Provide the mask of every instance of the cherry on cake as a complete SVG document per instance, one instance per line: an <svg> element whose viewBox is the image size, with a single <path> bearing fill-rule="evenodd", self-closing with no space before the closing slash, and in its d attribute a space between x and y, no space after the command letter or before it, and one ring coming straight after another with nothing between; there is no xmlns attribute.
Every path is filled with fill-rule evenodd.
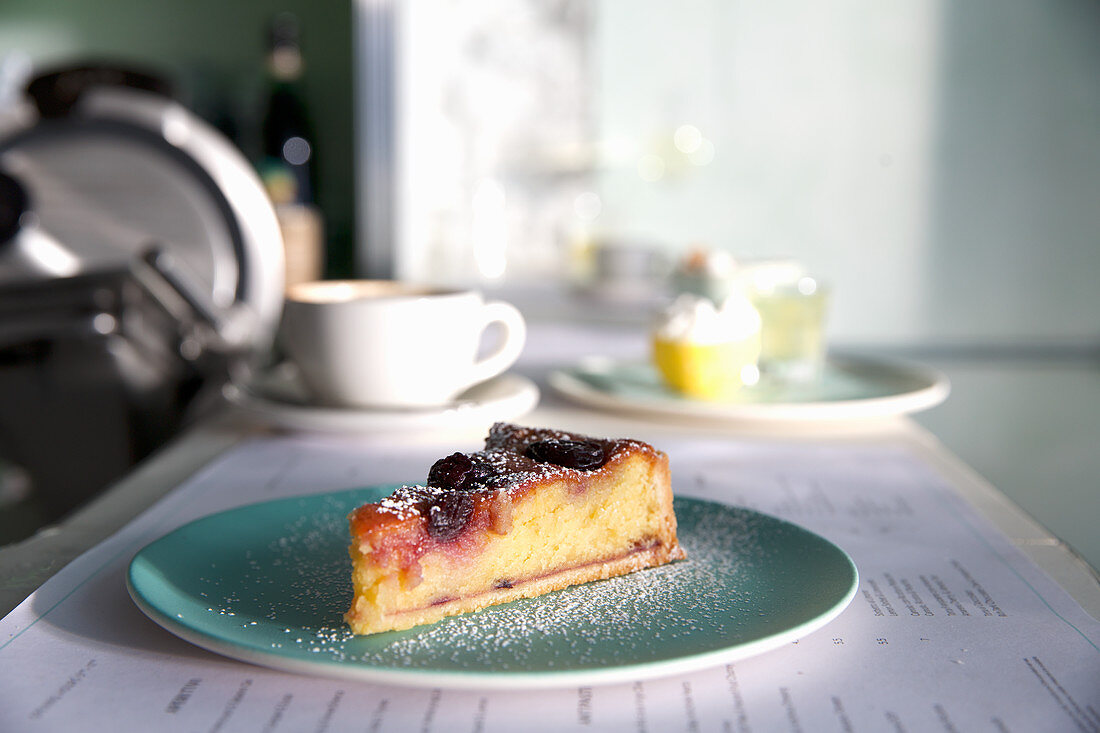
<svg viewBox="0 0 1100 733"><path fill-rule="evenodd" d="M498 423L491 428L484 450L441 457L431 468L425 485L401 487L384 500L359 507L349 515L354 595L346 620L356 635L405 629L494 604L542 594L571 585L603 579L670 562L685 556L677 541L667 455L642 441L626 439L605 439L558 431Z"/></svg>

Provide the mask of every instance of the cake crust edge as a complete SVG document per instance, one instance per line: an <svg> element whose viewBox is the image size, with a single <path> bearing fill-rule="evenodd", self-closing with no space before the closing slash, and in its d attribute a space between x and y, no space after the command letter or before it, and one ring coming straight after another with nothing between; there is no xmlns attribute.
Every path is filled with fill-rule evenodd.
<svg viewBox="0 0 1100 733"><path fill-rule="evenodd" d="M542 595L569 587L629 574L641 570L666 564L674 560L684 559L686 555L678 544L673 547L658 545L637 550L618 558L559 570L543 576L516 582L509 588L494 588L472 596L450 600L425 607L386 614L378 620L385 624L385 631L401 631L417 626L433 623L448 617L478 610L494 605ZM344 617L355 633L379 633L371 630L361 632L357 630L354 606Z"/></svg>

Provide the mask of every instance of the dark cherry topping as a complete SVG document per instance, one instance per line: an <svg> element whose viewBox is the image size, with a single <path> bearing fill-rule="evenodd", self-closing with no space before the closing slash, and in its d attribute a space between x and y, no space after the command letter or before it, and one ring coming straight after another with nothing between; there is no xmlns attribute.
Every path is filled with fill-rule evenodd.
<svg viewBox="0 0 1100 733"><path fill-rule="evenodd" d="M471 456L457 452L435 462L429 471L427 485L431 487L454 490L472 490L484 486L495 473L494 469L476 456Z"/></svg>
<svg viewBox="0 0 1100 733"><path fill-rule="evenodd" d="M466 454L457 452L436 461L429 469L426 486L404 488L391 503L395 506L405 504L425 517L428 534L437 542L450 542L461 535L472 519L478 495L507 489L515 483L530 480L546 469L537 464L548 464L570 469L593 470L603 466L615 451L617 443L588 439L584 436L498 424L493 426L484 451Z"/></svg>
<svg viewBox="0 0 1100 733"><path fill-rule="evenodd" d="M474 467L472 459L462 453L456 452L451 455L437 460L429 470L427 485L433 487L456 489L463 489Z"/></svg>
<svg viewBox="0 0 1100 733"><path fill-rule="evenodd" d="M433 499L427 508L427 531L432 538L441 542L448 542L458 537L468 524L474 508L474 501L472 495L466 492L459 491L444 494Z"/></svg>
<svg viewBox="0 0 1100 733"><path fill-rule="evenodd" d="M427 528L430 536L439 541L446 542L454 539L464 530L472 515L474 502L470 492L484 487L495 474L494 469L478 457L456 452L435 462L429 472L427 484L429 488L442 489L442 492L435 492L424 504L422 510L427 517Z"/></svg>
<svg viewBox="0 0 1100 733"><path fill-rule="evenodd" d="M478 458L473 461L473 469L467 478L466 488L470 490L481 488L489 484L491 479L497 476L497 470Z"/></svg>
<svg viewBox="0 0 1100 733"><path fill-rule="evenodd" d="M600 468L608 460L604 443L593 441L565 440L551 439L533 442L526 447L525 454L532 459L539 462L549 463L567 468L586 470L592 470Z"/></svg>

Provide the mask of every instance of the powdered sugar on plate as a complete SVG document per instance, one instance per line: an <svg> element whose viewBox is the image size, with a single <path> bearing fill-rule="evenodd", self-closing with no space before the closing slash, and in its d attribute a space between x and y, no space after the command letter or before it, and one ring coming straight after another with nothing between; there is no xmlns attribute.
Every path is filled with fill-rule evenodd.
<svg viewBox="0 0 1100 733"><path fill-rule="evenodd" d="M656 651L665 640L689 637L704 628L721 633L737 620L723 611L731 604L748 604L749 598L730 597L727 585L753 553L729 553L731 537L746 538L749 529L744 522L724 522L707 518L703 533L681 538L689 559L621 576L571 587L534 598L520 600L445 619L432 625L400 633L391 641L356 658L367 664L383 664L396 660L410 667L429 656L444 656L457 664L469 658L496 659L501 651L507 651L507 658L495 661L500 670L526 670L541 667L605 664L606 645L614 645L626 658Z"/></svg>
<svg viewBox="0 0 1100 733"><path fill-rule="evenodd" d="M133 575L135 595L161 614L158 621L183 637L221 653L278 668L371 680L395 674L402 683L415 684L418 678L474 681L491 686L515 686L521 680L577 679L589 674L606 680L608 669L651 674L667 663L682 665L685 659L713 660L716 651L734 655L743 647L757 651L789 641L839 613L855 591L856 571L843 551L804 529L752 511L690 499L675 500L680 543L688 554L687 560L491 607L404 631L354 636L342 620L352 598L346 514L354 507L389 494L392 486L257 504L202 519L155 542L138 555L153 582ZM158 599L142 587L171 577L170 598Z"/></svg>

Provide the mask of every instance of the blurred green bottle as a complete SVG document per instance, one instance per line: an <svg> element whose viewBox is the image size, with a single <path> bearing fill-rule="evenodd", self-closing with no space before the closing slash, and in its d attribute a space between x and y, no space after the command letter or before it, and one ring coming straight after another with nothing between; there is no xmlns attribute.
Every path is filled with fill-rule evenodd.
<svg viewBox="0 0 1100 733"><path fill-rule="evenodd" d="M321 278L323 268L323 222L314 200L316 173L316 146L301 87L304 64L297 18L288 12L276 16L270 24L267 49L268 90L261 131L262 155L259 172L268 194L275 206L285 244L287 285Z"/></svg>
<svg viewBox="0 0 1100 733"><path fill-rule="evenodd" d="M275 17L270 24L267 51L267 70L269 86L262 122L263 159L260 168L261 176L274 203L313 203L315 142L300 88L303 67L298 20L293 15L284 13Z"/></svg>

